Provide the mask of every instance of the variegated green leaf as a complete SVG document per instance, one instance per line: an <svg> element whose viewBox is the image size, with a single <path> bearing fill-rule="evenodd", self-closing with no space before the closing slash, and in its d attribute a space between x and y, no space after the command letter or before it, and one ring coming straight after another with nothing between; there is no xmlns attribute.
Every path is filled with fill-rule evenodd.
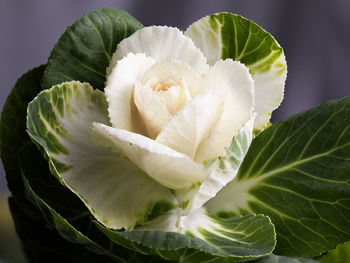
<svg viewBox="0 0 350 263"><path fill-rule="evenodd" d="M156 182L120 153L116 153L95 145L91 142L88 134L91 123L96 122L108 124L107 107L104 94L97 90L93 90L90 85L77 82L68 82L54 87L49 90L41 92L28 106L28 118L27 127L30 137L43 148L49 160L52 173L56 175L62 184L66 186L79 196L95 217L106 226L117 229L131 229L137 224L142 224L148 219L175 207L177 203L172 193L166 188Z"/></svg>
<svg viewBox="0 0 350 263"><path fill-rule="evenodd" d="M118 244L146 255L157 255L166 260L170 260L180 262L218 262L216 263L242 262L252 260L270 254L274 248L275 244L275 234L273 225L268 217L261 215L249 215L241 217L235 217L223 219L210 214L200 209L188 217L184 217L181 223L182 231L186 235L174 232L166 232L159 230L136 230L129 232L119 232L108 229L99 224L98 225L101 231L105 233L111 240Z"/></svg>
<svg viewBox="0 0 350 263"><path fill-rule="evenodd" d="M340 99L328 102L310 110L301 113L270 127L259 135L253 142L235 179L222 189L216 197L208 202L205 206L212 212L219 212L223 215L254 213L269 215L276 227L277 237L276 254L291 256L314 257L335 248L339 244L350 240L350 114L350 97L345 97Z"/></svg>
<svg viewBox="0 0 350 263"><path fill-rule="evenodd" d="M97 248L93 251L86 249L81 243L67 241L67 240L60 236L56 229L48 225L43 220L39 221L35 220L27 214L15 200L12 196L9 199L9 206L16 230L16 231L21 242L21 250L24 251L25 257L24 259L17 245L13 247L12 251L8 251L8 253L18 253L13 256L13 260L9 261L4 256L2 252L1 256L2 262L7 262L26 263L60 262L79 263L81 262L88 263L102 262L107 263L126 263L126 261L122 261L122 259L116 257L114 261L110 256L99 254ZM88 245L92 248L91 243Z"/></svg>
<svg viewBox="0 0 350 263"><path fill-rule="evenodd" d="M19 160L21 173L25 184L24 190L28 199L36 206L36 210L28 216L17 209L13 215L18 233L21 239L27 255L29 262L38 262L38 258L43 258L45 262L68 262L72 263L85 262L112 262L125 263L130 261L134 263L151 263L162 262L159 258L155 257L142 255L128 249L112 243L109 238L102 234L93 222L94 218L78 196L61 184L50 172L48 163L43 157L41 153L38 149L32 142L28 142L19 151ZM33 215L37 216L32 220Z"/></svg>
<svg viewBox="0 0 350 263"><path fill-rule="evenodd" d="M218 13L202 18L188 27L185 34L192 38L196 46L200 48L208 59L209 64L214 64L217 60L229 58L240 61L247 66L254 80L255 90L255 110L258 114L255 123L255 129L259 130L263 129L267 126L272 111L278 107L283 97L284 85L286 77L286 63L283 50L272 36L256 24L251 21L240 16L229 13Z"/></svg>

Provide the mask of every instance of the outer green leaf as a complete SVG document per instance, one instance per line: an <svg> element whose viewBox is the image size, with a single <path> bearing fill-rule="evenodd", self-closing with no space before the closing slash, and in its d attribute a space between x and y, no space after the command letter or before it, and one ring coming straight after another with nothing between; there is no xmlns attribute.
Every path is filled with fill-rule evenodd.
<svg viewBox="0 0 350 263"><path fill-rule="evenodd" d="M175 207L177 202L170 190L160 185L148 176L134 164L122 155L94 145L89 138L89 129L92 122L109 123L107 115L107 107L104 94L97 90L93 90L91 86L77 82L70 82L56 86L39 94L28 106L28 132L32 139L43 148L49 159L51 170L61 182L79 196L97 219L108 227L119 229L131 229L137 224L143 224L150 216L155 216Z"/></svg>
<svg viewBox="0 0 350 263"><path fill-rule="evenodd" d="M106 69L110 62L111 57L117 45L120 41L133 33L142 26L136 19L124 11L110 8L103 8L85 15L65 31L51 52L43 78L43 86L50 89L53 85L72 80L76 80L88 82L94 87L102 90L104 87Z"/></svg>
<svg viewBox="0 0 350 263"><path fill-rule="evenodd" d="M252 262L253 263L316 263L318 262L312 259L300 258L295 258L289 257L279 256L272 254L268 256L257 260Z"/></svg>
<svg viewBox="0 0 350 263"><path fill-rule="evenodd" d="M271 253L275 245L275 236L274 227L267 216L259 215L249 215L241 217L234 217L225 219L217 217L201 211L197 212L184 220L182 231L188 235L172 232L166 232L159 230L136 230L129 232L119 232L108 229L99 224L98 225L101 231L105 233L110 239L116 243L146 255L157 255L167 260L173 260L179 262L241 262L251 260Z"/></svg>
<svg viewBox="0 0 350 263"><path fill-rule="evenodd" d="M150 263L159 262L157 257L145 256L130 250L114 244L104 235L99 230L92 222L94 219L86 207L78 197L67 188L61 184L50 172L47 161L43 159L41 154L33 143L29 142L25 146L21 148L19 154L22 174L24 178L26 189L26 195L38 208L45 220L36 223L30 220L22 225L19 233L25 246L29 246L27 254L32 254L36 257L54 253L60 258L62 254L67 252L69 247L69 254L73 254L71 259L73 263L76 258L74 255L81 253L89 254L78 246L84 247L99 255L96 256L90 255L94 262L105 262L108 258L116 260L116 262L148 262ZM47 224L55 230L50 232L43 226ZM31 231L37 230L40 240L36 238L35 234ZM29 247L31 243L27 239L33 239L33 247ZM14 219L22 222L22 216ZM66 240L66 243L58 234ZM73 245L73 243L79 244L79 246ZM46 246L50 251L46 251ZM25 235L24 239L21 234ZM67 258L67 262L71 262ZM23 220L27 221L25 217Z"/></svg>
<svg viewBox="0 0 350 263"><path fill-rule="evenodd" d="M316 259L320 262L323 263L339 263L350 262L350 242L346 242L346 243L340 245L334 250L330 251L324 255Z"/></svg>
<svg viewBox="0 0 350 263"><path fill-rule="evenodd" d="M13 198L9 198L9 205L13 219L15 224L16 230L22 242L22 245L27 258L28 262L33 263L61 262L74 263L85 262L87 263L102 262L110 263L115 262L128 262L121 259L112 260L112 258L104 255L100 255L86 249L80 244L70 242L61 237L56 230L48 227L41 221L35 221L25 213Z"/></svg>
<svg viewBox="0 0 350 263"><path fill-rule="evenodd" d="M192 38L196 46L200 48L208 59L209 64L214 64L217 60L229 58L240 61L247 66L254 80L255 92L255 110L258 114L255 123L255 128L258 130L264 129L268 123L272 111L277 108L282 100L283 96L284 85L286 77L286 62L282 49L272 36L256 24L251 21L240 16L228 13L219 13L202 18L193 24L186 30L185 34Z"/></svg>
<svg viewBox="0 0 350 263"><path fill-rule="evenodd" d="M345 97L338 100L330 101L310 110L298 114L269 128L258 136L253 142L248 152L236 178L229 184L213 199L208 202L206 206L212 212L220 212L238 214L242 214L254 212L269 215L276 227L277 233L277 247L275 253L283 255L313 257L332 249L344 242L350 240L350 107L350 97Z"/></svg>
<svg viewBox="0 0 350 263"><path fill-rule="evenodd" d="M42 89L40 83L45 66L43 65L29 71L19 78L5 102L1 116L0 127L0 147L1 157L6 173L6 177L10 191L11 191L15 198L21 201L21 206L25 202L23 188L23 184L20 173L17 156L18 149L28 141L30 140L26 132L26 115L27 105Z"/></svg>

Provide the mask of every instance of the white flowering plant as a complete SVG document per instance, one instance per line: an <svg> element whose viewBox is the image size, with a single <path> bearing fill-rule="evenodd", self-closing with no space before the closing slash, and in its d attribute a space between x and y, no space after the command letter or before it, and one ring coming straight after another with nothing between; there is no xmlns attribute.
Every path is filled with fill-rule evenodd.
<svg viewBox="0 0 350 263"><path fill-rule="evenodd" d="M4 106L0 122L1 154L12 196L9 201L18 233L30 262L258 262L312 262L329 260L323 254L350 240L350 98L346 96L293 116L277 124L271 125L269 116L282 102L287 71L283 50L272 36L250 20L230 13L219 13L201 18L184 31L168 26L144 26L124 11L105 8L85 15L65 31L53 49L46 64L30 70L17 81Z"/></svg>

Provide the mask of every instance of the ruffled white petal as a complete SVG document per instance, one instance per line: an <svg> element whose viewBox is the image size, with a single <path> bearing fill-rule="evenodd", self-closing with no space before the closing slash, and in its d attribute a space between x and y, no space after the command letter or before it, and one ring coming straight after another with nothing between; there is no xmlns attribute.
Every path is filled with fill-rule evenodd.
<svg viewBox="0 0 350 263"><path fill-rule="evenodd" d="M168 124L163 129L156 139L156 141L186 155L192 159L195 159L196 154L200 144L205 141L213 127L219 118L222 112L223 102L224 99L216 94L208 91L207 93L199 95L187 104L179 111L172 118Z"/></svg>
<svg viewBox="0 0 350 263"><path fill-rule="evenodd" d="M165 26L150 26L138 30L128 38L126 38L119 43L115 52L112 57L110 65L107 69L107 76L108 76L118 61L129 53L144 53L158 61L165 61L173 59L179 60L185 62L197 72L200 74L206 72L208 68L205 57L200 50L196 47L191 39L183 34L179 29Z"/></svg>
<svg viewBox="0 0 350 263"><path fill-rule="evenodd" d="M90 134L91 140L97 145L105 147L113 151L118 152L125 156L148 174L148 175L161 184L172 189L181 189L201 182L205 177L203 166L193 162L190 158L183 154L173 150L159 143L144 136L126 131L121 129L110 127L100 123L93 123L91 127Z"/></svg>
<svg viewBox="0 0 350 263"><path fill-rule="evenodd" d="M251 118L254 105L254 84L247 68L239 62L229 59L227 60L219 60L213 67L203 80L203 85L205 90L210 90L210 89L223 95L225 99L222 115L211 131L207 141L203 143L201 148L199 149L195 160L198 162L214 158L222 154L226 146L228 146L232 139L248 120Z"/></svg>
<svg viewBox="0 0 350 263"><path fill-rule="evenodd" d="M171 117L171 115L164 104L160 99L155 92L152 91L149 87L142 85L140 81L136 81L134 88L134 101L143 122L146 128L148 136L153 139L157 136L163 127L167 124Z"/></svg>
<svg viewBox="0 0 350 263"><path fill-rule="evenodd" d="M136 80L140 79L145 71L155 63L154 59L143 54L134 54L130 53L126 57L119 61L108 78L105 90L106 98L108 102L108 111L111 123L115 127L143 134L145 133L143 125L138 118L139 116L132 99L132 90Z"/></svg>

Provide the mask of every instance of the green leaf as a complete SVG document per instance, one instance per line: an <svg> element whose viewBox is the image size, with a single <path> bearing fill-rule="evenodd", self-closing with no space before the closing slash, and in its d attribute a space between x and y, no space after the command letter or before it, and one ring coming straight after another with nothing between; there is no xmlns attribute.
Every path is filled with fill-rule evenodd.
<svg viewBox="0 0 350 263"><path fill-rule="evenodd" d="M346 242L346 243L340 245L334 250L330 251L324 255L316 259L320 262L323 263L339 263L350 262L350 242Z"/></svg>
<svg viewBox="0 0 350 263"><path fill-rule="evenodd" d="M274 248L275 244L275 235L274 228L269 218L262 215L249 215L241 217L233 217L224 219L209 214L201 210L196 212L182 222L182 232L187 234L186 235L174 232L166 232L159 230L136 230L129 232L120 232L111 230L99 224L97 224L101 231L105 233L113 242L146 255L157 255L166 260L171 260L179 262L241 262L255 259L270 254Z"/></svg>
<svg viewBox="0 0 350 263"><path fill-rule="evenodd" d="M22 178L20 173L17 156L18 149L26 143L30 139L26 132L26 119L27 105L42 89L40 83L45 66L43 65L30 70L19 78L14 86L5 103L2 111L0 125L0 149L1 157L6 173L6 177L8 184L10 190L16 199L20 201L22 206L24 205L25 201Z"/></svg>
<svg viewBox="0 0 350 263"><path fill-rule="evenodd" d="M91 256L97 262L105 262L107 256L114 259L118 259L117 262L150 262L148 263L158 262L158 258L154 257L141 255L133 251L114 244L104 235L99 230L93 223L94 219L90 212L79 198L67 188L62 185L50 172L49 165L37 148L32 142L29 142L20 149L19 155L22 173L25 183L26 196L37 206L44 220L34 223L30 220L23 226L19 232L30 232L30 239L35 238L34 233L31 232L32 228L42 229L43 233L39 235L41 240L35 240L34 247L29 253L40 254L41 250L41 246L46 247L46 244L51 251L45 251L45 253L53 252L59 254L68 252L79 255L82 251L81 246L102 256ZM54 250L50 248L55 245L56 239L48 232L55 232L58 239L65 244L61 245L58 243ZM47 232L46 225L56 230ZM23 241L25 246L31 245L26 239ZM49 242L53 239L53 244ZM72 245L74 243L80 246ZM18 220L22 219L21 215Z"/></svg>
<svg viewBox="0 0 350 263"><path fill-rule="evenodd" d="M96 122L109 125L107 110L107 104L103 93L97 90L93 90L90 85L77 82L67 82L40 93L28 106L28 121L27 126L29 134L34 141L43 148L49 159L52 173L56 175L62 184L66 186L79 196L95 217L106 226L116 229L131 229L137 224L141 224L149 219L176 207L177 201L171 191L153 180L144 172L120 153L116 153L104 148L94 145L89 139L89 130L92 123Z"/></svg>
<svg viewBox="0 0 350 263"><path fill-rule="evenodd" d="M61 237L56 230L45 225L44 222L34 220L26 214L11 196L9 199L9 205L18 235L20 238L27 260L31 263L61 262L73 263L84 262L88 263L99 262L104 262L108 263L117 262L126 262L128 261L114 260L112 258L105 255L100 255L88 250L79 244L70 242Z"/></svg>
<svg viewBox="0 0 350 263"><path fill-rule="evenodd" d="M264 129L268 124L272 111L278 107L283 98L284 85L286 77L286 63L283 51L282 49L273 37L259 26L251 21L240 16L229 13L216 13L202 18L189 26L185 33L188 36L194 41L195 45L201 49L211 65L220 59L231 58L242 62L247 66L254 80L256 100L255 110L258 114L255 123L255 128L258 130Z"/></svg>
<svg viewBox="0 0 350 263"><path fill-rule="evenodd" d="M110 62L111 57L120 41L133 33L142 26L136 19L124 11L111 8L103 8L85 15L66 30L61 37L51 52L43 78L43 86L48 89L52 87L53 85L72 80L78 80L84 82L88 82L95 88L103 90L105 81L106 69Z"/></svg>
<svg viewBox="0 0 350 263"><path fill-rule="evenodd" d="M206 204L209 211L223 214L233 214L258 213L270 216L276 227L277 235L277 245L275 253L290 256L312 257L335 248L339 244L350 240L350 114L350 97L345 97L340 99L328 102L310 110L298 114L269 128L258 136L253 142L235 179L230 183L213 199Z"/></svg>
<svg viewBox="0 0 350 263"><path fill-rule="evenodd" d="M312 259L300 258L296 258L281 256L280 256L272 254L268 256L257 260L252 262L253 263L316 263L318 262Z"/></svg>

